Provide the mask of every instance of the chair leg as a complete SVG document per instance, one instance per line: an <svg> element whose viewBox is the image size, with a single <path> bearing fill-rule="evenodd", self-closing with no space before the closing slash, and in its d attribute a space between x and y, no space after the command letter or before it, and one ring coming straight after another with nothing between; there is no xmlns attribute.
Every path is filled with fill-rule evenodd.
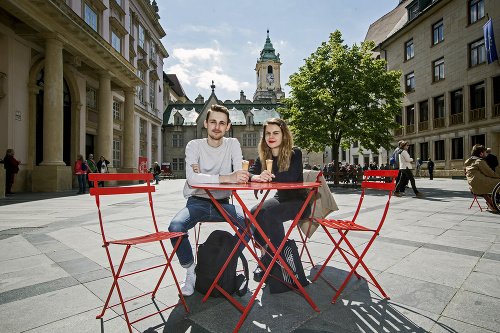
<svg viewBox="0 0 500 333"><path fill-rule="evenodd" d="M302 262L306 263L310 263L314 269L316 269L306 243L307 239L307 235L304 235L300 228L299 228L297 224L297 229L301 238L302 248L299 255L299 258L303 258L302 257L304 250L304 248L309 258L309 262L305 261ZM309 235L309 229L310 231L311 224L309 224L309 227L307 232Z"/></svg>

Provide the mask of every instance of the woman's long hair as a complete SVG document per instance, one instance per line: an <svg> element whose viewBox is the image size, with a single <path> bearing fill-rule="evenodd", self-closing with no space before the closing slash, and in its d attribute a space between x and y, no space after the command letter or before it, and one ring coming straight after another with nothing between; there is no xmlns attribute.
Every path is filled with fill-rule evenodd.
<svg viewBox="0 0 500 333"><path fill-rule="evenodd" d="M277 159L278 168L278 172L282 172L288 170L290 165L291 157L293 153L293 138L291 133L285 121L279 118L272 118L265 121L263 125L263 135L259 144L259 156L261 163L262 167L262 171L266 170L266 159L272 159L272 152L265 139L267 125L275 125L279 126L282 132L282 142L279 148L278 161Z"/></svg>

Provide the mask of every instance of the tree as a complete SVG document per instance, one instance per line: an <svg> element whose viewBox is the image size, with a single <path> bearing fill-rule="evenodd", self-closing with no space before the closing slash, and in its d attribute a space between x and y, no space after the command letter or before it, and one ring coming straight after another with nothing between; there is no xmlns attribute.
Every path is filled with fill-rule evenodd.
<svg viewBox="0 0 500 333"><path fill-rule="evenodd" d="M375 151L381 147L390 150L393 137L391 132L400 127L393 119L400 113L403 94L400 90L401 71L386 72L386 60L375 59L370 51L376 46L374 42L362 42L360 47L355 44L350 48L344 44L341 34L338 30L331 34L328 42L324 42L305 62L298 72L291 75L288 84L291 88L290 97L285 99L284 103L287 107L279 110L283 119L288 120L297 145L309 151L322 152L326 146L332 147L333 157L337 162L339 147L348 148L354 141L359 141L361 147ZM335 163L335 170L338 170L338 163Z"/></svg>

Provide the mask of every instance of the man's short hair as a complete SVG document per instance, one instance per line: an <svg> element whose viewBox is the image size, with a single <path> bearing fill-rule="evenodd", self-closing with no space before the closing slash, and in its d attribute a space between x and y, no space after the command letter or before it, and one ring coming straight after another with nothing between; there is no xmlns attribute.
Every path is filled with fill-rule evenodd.
<svg viewBox="0 0 500 333"><path fill-rule="evenodd" d="M486 151L489 155L491 152L491 148L487 148Z"/></svg>
<svg viewBox="0 0 500 333"><path fill-rule="evenodd" d="M479 157L485 150L486 152L486 147L480 144L475 144L472 149L471 154L472 156L476 156Z"/></svg>
<svg viewBox="0 0 500 333"><path fill-rule="evenodd" d="M223 106L219 105L212 105L210 109L207 112L206 121L208 122L211 112L221 112L227 115L227 123L229 124L230 122L229 113L227 108Z"/></svg>

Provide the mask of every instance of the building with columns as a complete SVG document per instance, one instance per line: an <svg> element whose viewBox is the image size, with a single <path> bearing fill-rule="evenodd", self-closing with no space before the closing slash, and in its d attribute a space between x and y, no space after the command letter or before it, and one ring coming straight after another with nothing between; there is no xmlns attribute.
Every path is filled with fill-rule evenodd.
<svg viewBox="0 0 500 333"><path fill-rule="evenodd" d="M401 0L396 8L372 24L367 34L367 39L376 41L378 45L374 50L375 55L387 60L387 70L402 71L401 90L407 94L403 99L403 108L400 115L395 119L402 127L394 132L394 144L403 139L410 142L410 155L426 160L430 158L435 162L436 176L463 175L464 162L470 155L472 146L477 143L491 147L494 155L500 155L500 64L498 60L488 65L486 58L486 48L484 40L483 27L491 18L496 37L500 36L500 0L474 0L462 1L440 0Z"/></svg>
<svg viewBox="0 0 500 333"><path fill-rule="evenodd" d="M148 157L148 161L161 160L162 145L161 130L163 103L163 59L169 55L159 40L166 34L159 23L158 8L155 1L139 0L4 0L0 2L0 120L0 153L11 147L16 150L16 158L22 162L14 184L14 191L48 192L70 190L75 182L73 167L78 153L87 156L92 152L97 159L102 155L110 161L110 172L137 172L138 156Z"/></svg>

